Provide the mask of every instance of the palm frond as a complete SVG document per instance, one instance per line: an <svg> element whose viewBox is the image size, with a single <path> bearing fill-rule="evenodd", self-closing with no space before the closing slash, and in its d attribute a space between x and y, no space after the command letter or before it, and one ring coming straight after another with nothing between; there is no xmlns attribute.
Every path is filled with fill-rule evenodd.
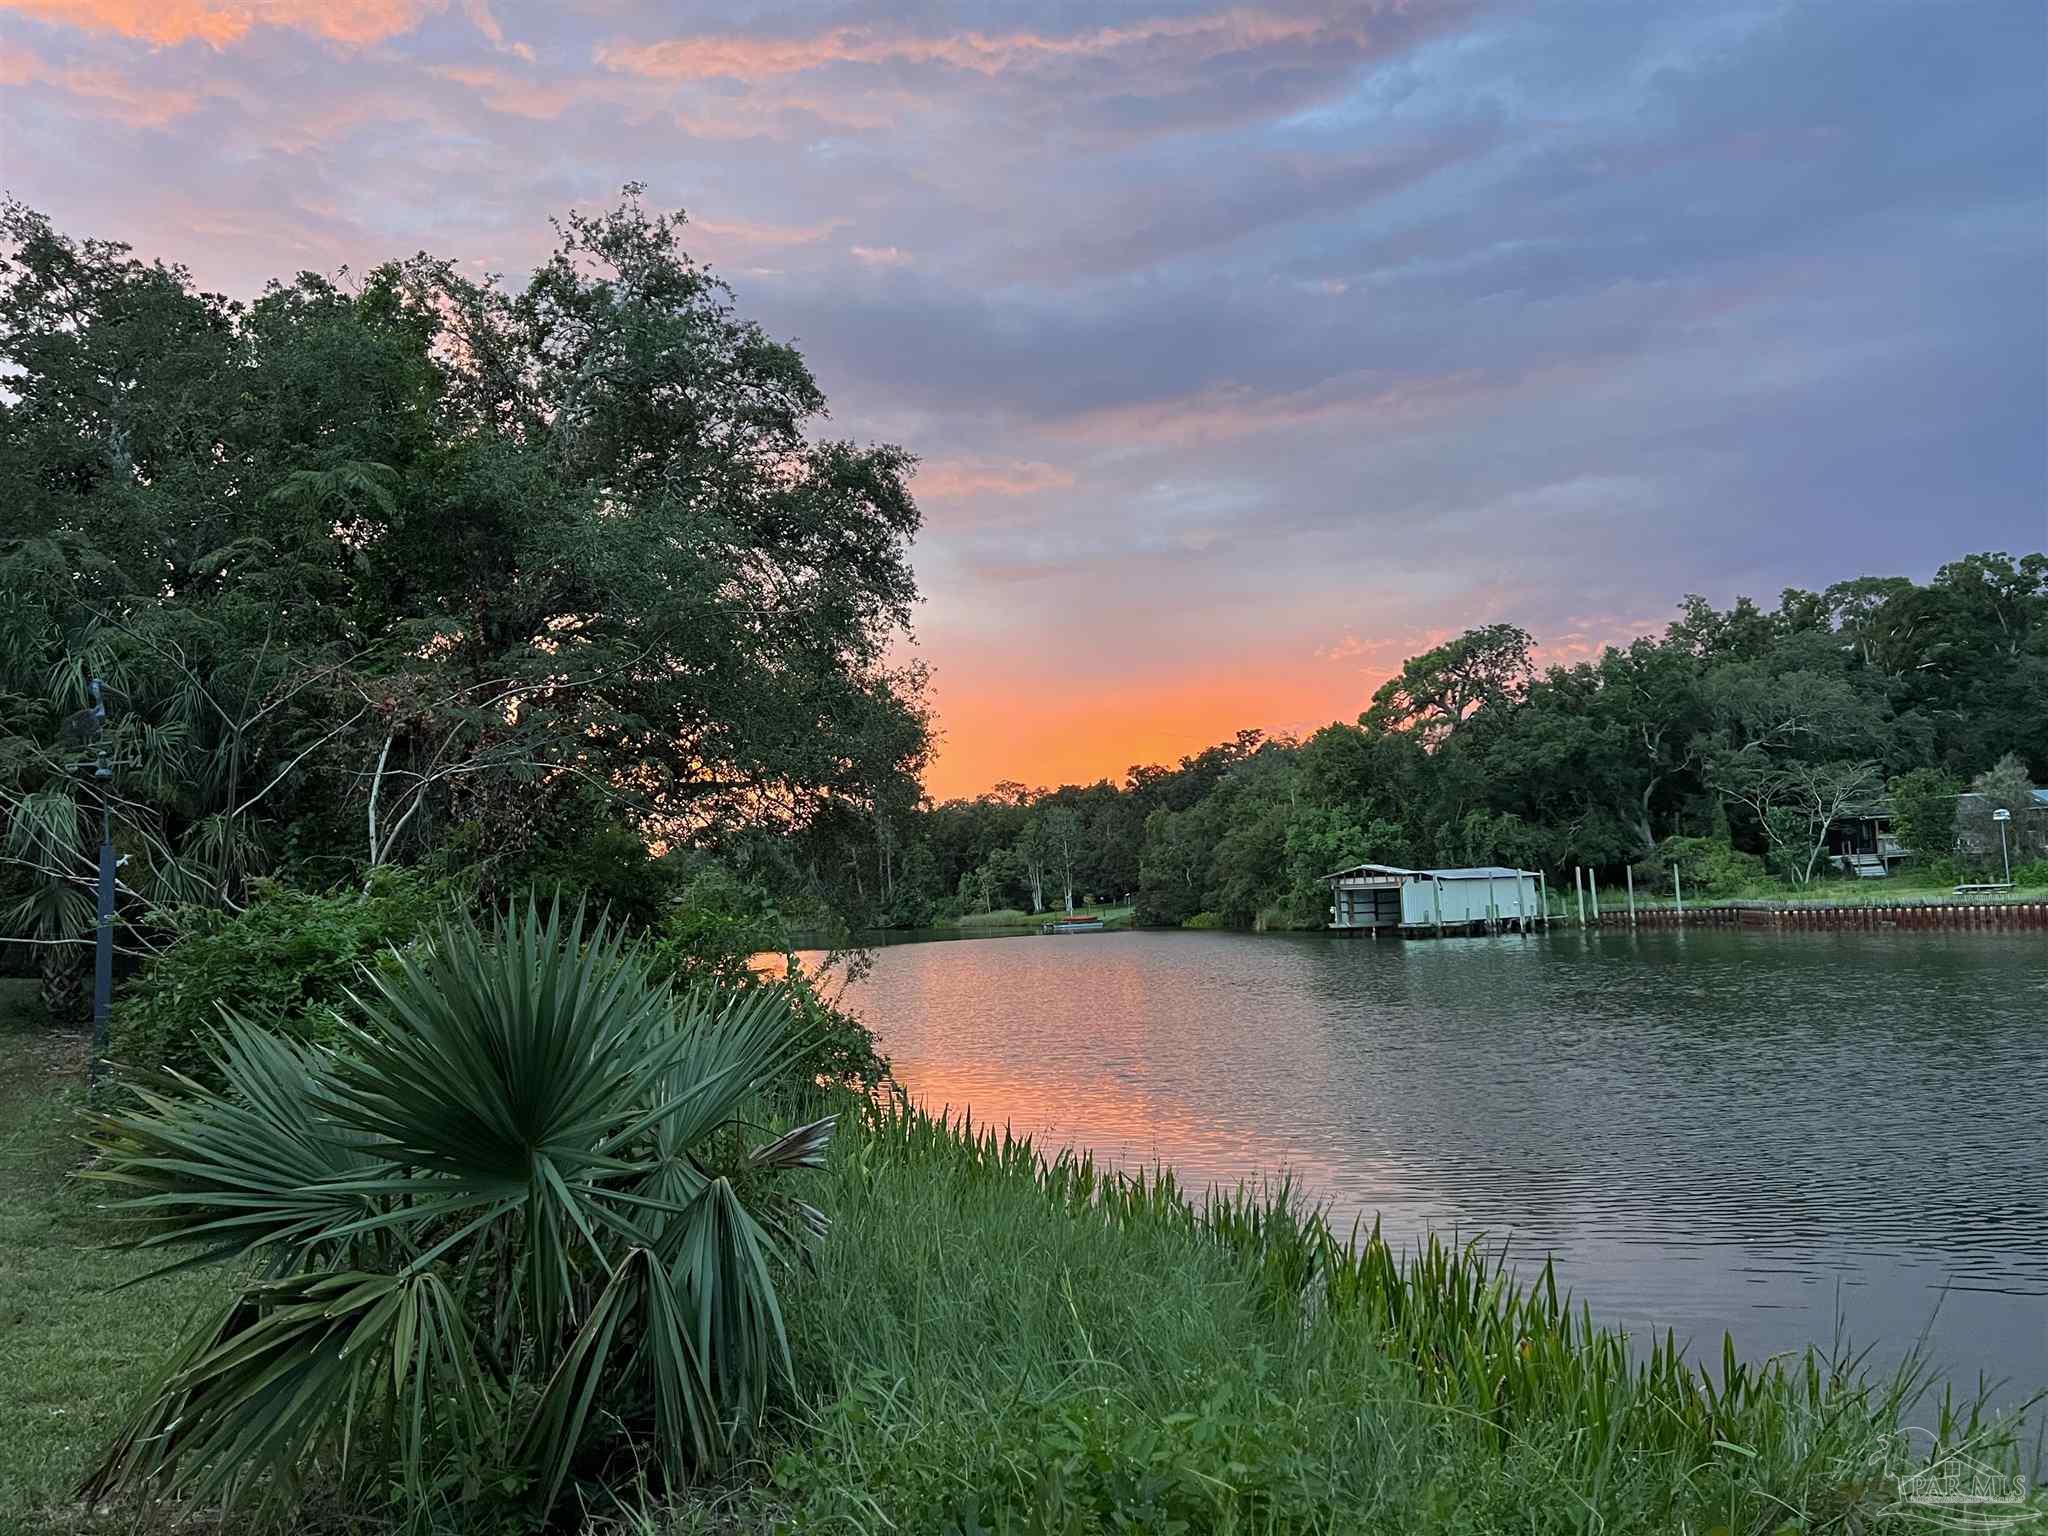
<svg viewBox="0 0 2048 1536"><path fill-rule="evenodd" d="M296 1490L300 1464L313 1447L334 1438L344 1416L365 1401L378 1402L396 1438L399 1464L414 1490L425 1485L425 1459L432 1434L450 1428L480 1434L491 1405L489 1384L473 1358L468 1323L442 1278L430 1272L394 1275L344 1271L260 1282L243 1290L170 1366L80 1489L83 1497L96 1500L121 1484L148 1484L175 1495L230 1504L251 1498L288 1499Z"/></svg>
<svg viewBox="0 0 2048 1536"><path fill-rule="evenodd" d="M408 1489L425 1489L424 1448L434 1433L516 1422L516 1449L551 1506L597 1422L652 1421L670 1480L726 1457L792 1372L777 1275L790 1249L822 1228L808 1207L769 1200L757 1214L740 1192L758 1179L821 1163L833 1122L804 1125L750 1153L735 1151L744 1103L789 1057L790 1012L773 993L696 990L678 1001L615 930L556 906L518 909L485 927L463 918L371 973L339 1051L319 1052L230 1019L214 1043L218 1088L177 1077L135 1089L131 1107L96 1123L97 1179L140 1226L139 1247L191 1250L171 1267L238 1257L263 1262L266 1273L178 1354L93 1477L92 1490L148 1485L211 1499L288 1496L301 1457L346 1442L359 1414L385 1425ZM504 1384L530 1370L544 1383L530 1407L507 1396ZM743 1184L718 1171L720 1156L735 1158Z"/></svg>
<svg viewBox="0 0 2048 1536"><path fill-rule="evenodd" d="M177 1269L266 1250L274 1268L299 1268L342 1241L333 1235L380 1209L361 1187L369 1174L386 1166L369 1138L338 1123L321 1103L319 1089L330 1064L314 1050L231 1018L208 1051L223 1086L212 1088L172 1073L160 1084L131 1087L135 1108L94 1120L89 1133L101 1159L80 1175L116 1194L108 1207L140 1228L132 1246L149 1249L198 1244L202 1251L167 1267Z"/></svg>

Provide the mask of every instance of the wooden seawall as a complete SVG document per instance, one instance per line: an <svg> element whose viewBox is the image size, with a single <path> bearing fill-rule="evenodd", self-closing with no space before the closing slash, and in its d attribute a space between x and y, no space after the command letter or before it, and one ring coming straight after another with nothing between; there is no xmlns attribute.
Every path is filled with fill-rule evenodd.
<svg viewBox="0 0 2048 1536"><path fill-rule="evenodd" d="M1682 914L1671 907L1640 907L1632 919L1627 910L1603 910L1597 922L1602 928L1659 927L1697 925L1785 929L2048 930L2048 902L1994 902L1936 901L1826 906L1743 902L1688 904Z"/></svg>

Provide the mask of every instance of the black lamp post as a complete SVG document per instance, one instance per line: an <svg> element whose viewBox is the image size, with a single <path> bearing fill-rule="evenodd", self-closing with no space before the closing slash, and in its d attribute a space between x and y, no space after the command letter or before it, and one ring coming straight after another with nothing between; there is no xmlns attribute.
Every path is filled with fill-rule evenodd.
<svg viewBox="0 0 2048 1536"><path fill-rule="evenodd" d="M101 814L101 838L99 854L92 1055L89 1067L89 1089L97 1089L103 1059L109 1048L109 1019L112 977L112 934L116 865L111 836L110 798L113 769L103 746L97 750L94 777L99 790ZM95 677L89 684L94 704L89 714L89 733L97 738L107 719L103 681Z"/></svg>

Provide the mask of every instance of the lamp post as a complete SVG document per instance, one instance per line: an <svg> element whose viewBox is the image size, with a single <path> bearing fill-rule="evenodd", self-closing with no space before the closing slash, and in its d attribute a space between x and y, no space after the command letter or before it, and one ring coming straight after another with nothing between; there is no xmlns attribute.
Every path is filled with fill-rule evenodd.
<svg viewBox="0 0 2048 1536"><path fill-rule="evenodd" d="M2011 819L2011 811L2005 808L1998 808L1993 811L1993 819L1998 825L2000 833L2002 862L2004 870L2004 882L2009 885L2011 881L2010 859L2006 828Z"/></svg>
<svg viewBox="0 0 2048 1536"><path fill-rule="evenodd" d="M109 1019L112 977L112 932L116 862L111 839L110 801L113 770L104 746L97 749L94 777L99 793L101 816L101 836L99 852L92 1053L89 1065L89 1092L97 1090L103 1059L109 1047ZM103 681L94 677L89 686L93 701L88 727L91 738L98 738L107 718Z"/></svg>

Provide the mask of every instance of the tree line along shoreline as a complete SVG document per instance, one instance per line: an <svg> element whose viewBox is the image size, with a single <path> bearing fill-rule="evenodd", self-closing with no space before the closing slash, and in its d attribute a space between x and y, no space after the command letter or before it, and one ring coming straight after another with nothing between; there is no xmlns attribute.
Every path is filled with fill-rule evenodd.
<svg viewBox="0 0 2048 1536"><path fill-rule="evenodd" d="M915 927L1001 909L1043 910L1047 888L1129 900L1138 926L1320 927L1327 904L1320 878L1349 863L1539 868L1565 880L1580 865L1617 893L1630 875L1648 900L1670 892L1675 868L1687 898L1800 902L1943 891L1972 879L2003 883L2006 856L2020 892L2048 885L2048 802L2034 791L2048 768L2048 556L1964 556L1923 584L1900 578L1853 578L1818 592L1788 590L1770 611L1742 598L1726 611L1690 597L1667 629L1572 666L1537 666L1533 637L1509 624L1477 628L1408 661L1358 716L1296 740L1247 731L1168 767L1136 766L1120 781L1045 790L1009 782L980 797L926 807L905 821L880 926ZM1829 833L1880 812L1907 862L1886 882L1837 879ZM2011 816L2004 850L1993 815Z"/></svg>

